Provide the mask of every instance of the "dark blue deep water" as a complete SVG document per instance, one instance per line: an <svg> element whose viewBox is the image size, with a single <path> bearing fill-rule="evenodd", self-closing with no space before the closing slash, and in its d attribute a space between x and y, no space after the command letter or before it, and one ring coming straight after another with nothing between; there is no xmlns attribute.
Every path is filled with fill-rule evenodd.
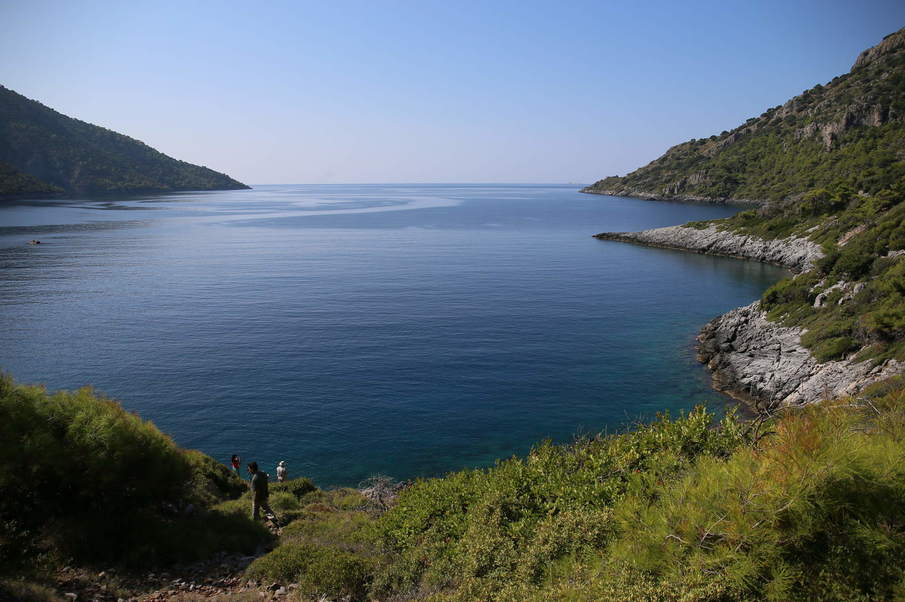
<svg viewBox="0 0 905 602"><path fill-rule="evenodd" d="M152 421L182 445L200 449L225 462L232 452L270 467L286 459L292 476L307 475L323 486L356 483L378 472L405 479L493 463L494 459L523 453L544 437L566 442L577 434L613 430L665 408L674 411L705 402L719 409L728 402L710 389L706 371L694 361L694 334L711 317L753 300L785 272L762 264L595 240L591 235L604 230L633 230L730 215L731 208L583 195L570 186L484 185L339 185L335 186L259 186L255 190L11 203L0 206L0 366L19 381L69 389L89 384Z"/></svg>

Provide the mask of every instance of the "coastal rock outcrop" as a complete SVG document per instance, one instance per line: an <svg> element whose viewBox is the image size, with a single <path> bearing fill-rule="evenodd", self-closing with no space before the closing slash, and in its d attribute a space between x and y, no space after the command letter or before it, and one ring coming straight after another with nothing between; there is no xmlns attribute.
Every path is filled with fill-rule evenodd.
<svg viewBox="0 0 905 602"><path fill-rule="evenodd" d="M595 235L599 239L636 243L651 246L676 249L700 253L751 259L786 267L798 272L806 271L812 268L815 262L822 257L823 253L819 245L806 239L794 237L770 240L721 230L712 225L701 229L684 226L673 226L634 232L608 232Z"/></svg>
<svg viewBox="0 0 905 602"><path fill-rule="evenodd" d="M667 187L665 192L656 192L634 188L595 189L589 186L580 192L609 196L618 196L656 201L670 201L700 203L718 205L757 206L764 203L758 200L724 197L713 197L681 193L686 184L696 179L692 177L671 184Z"/></svg>
<svg viewBox="0 0 905 602"><path fill-rule="evenodd" d="M719 316L704 327L698 337L698 359L707 365L712 372L714 387L743 401L761 411L768 411L781 406L801 405L844 395L856 394L865 386L901 372L905 366L893 359L877 365L869 361L855 362L850 358L820 363L800 341L805 330L769 321L759 301ZM772 240L725 231L711 225L704 228L674 226L635 232L615 232L596 234L598 238L694 252L758 260L786 267L796 272L809 271L823 255L821 247L812 241L794 237ZM847 284L841 281L835 287L847 290ZM817 298L822 304L828 295Z"/></svg>
<svg viewBox="0 0 905 602"><path fill-rule="evenodd" d="M758 301L750 305L736 309L713 320L704 327L699 335L698 359L707 364L713 375L714 387L750 404L760 411L767 411L779 407L805 404L841 396L856 394L867 385L902 372L903 365L893 359L878 365L869 361L855 362L848 359L819 363L801 343L802 329L782 326L768 320Z"/></svg>

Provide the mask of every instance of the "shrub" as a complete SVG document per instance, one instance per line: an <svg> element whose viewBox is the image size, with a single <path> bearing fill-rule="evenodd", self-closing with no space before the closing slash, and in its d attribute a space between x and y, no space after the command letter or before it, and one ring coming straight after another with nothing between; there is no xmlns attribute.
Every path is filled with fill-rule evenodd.
<svg viewBox="0 0 905 602"><path fill-rule="evenodd" d="M673 421L664 416L634 432L578 442L570 447L541 443L525 458L511 458L488 470L467 470L439 479L424 480L401 492L394 507L374 523L374 538L393 561L378 568L372 593L378 597L468 585L473 595L486 597L524 579L537 583L545 578L547 568L567 556L603 546L613 529L606 510L629 491L647 491L658 482L679 475L697 455L727 455L741 440L741 429L732 417L725 418L721 429L712 429L712 416L700 408Z"/></svg>
<svg viewBox="0 0 905 602"><path fill-rule="evenodd" d="M684 597L696 599L761 599L784 600L839 599L890 599L901 585L905 570L900 561L905 549L905 519L899 509L905 504L905 421L898 407L903 394L899 390L870 406L853 404L853 400L790 413L775 424L775 434L762 442L759 449L739 448L727 463L703 455L680 481L665 485L651 505L647 496L629 495L615 510L621 535L608 552L608 562L627 571L651 577L662 587L684 590ZM702 585L712 585L723 591L715 598L684 588L690 573L706 576Z"/></svg>
<svg viewBox="0 0 905 602"><path fill-rule="evenodd" d="M208 506L216 503L226 498L237 498L247 491L247 484L231 470L211 457L196 450L188 450L184 452L192 472L190 495L196 503Z"/></svg>
<svg viewBox="0 0 905 602"><path fill-rule="evenodd" d="M805 217L818 216L836 211L845 207L848 201L844 195L834 194L823 188L810 191L804 195L802 199L798 204L796 208L799 215Z"/></svg>
<svg viewBox="0 0 905 602"><path fill-rule="evenodd" d="M348 596L355 600L362 600L366 599L373 568L372 563L365 558L349 553L329 548L317 548L320 552L314 555L305 572L299 580L300 590L312 593L328 593L338 596Z"/></svg>
<svg viewBox="0 0 905 602"><path fill-rule="evenodd" d="M761 299L763 308L768 311L781 310L786 310L791 306L805 304L810 305L813 301L814 294L811 292L816 280L812 274L803 274L795 277L782 280L773 285L764 292Z"/></svg>
<svg viewBox="0 0 905 602"><path fill-rule="evenodd" d="M345 549L361 551L366 540L364 530L371 522L370 516L364 512L353 511L351 512L333 512L310 515L287 526L282 532L281 541L290 541L314 543L320 545L328 545Z"/></svg>
<svg viewBox="0 0 905 602"><path fill-rule="evenodd" d="M294 496L296 499L300 499L309 493L318 490L315 485L309 478L296 478L281 483L276 481L270 483L269 488L271 493L287 492Z"/></svg>
<svg viewBox="0 0 905 602"><path fill-rule="evenodd" d="M873 248L873 241L860 237L851 241L844 247L833 265L830 277L836 277L840 279L855 280L867 274L877 255Z"/></svg>
<svg viewBox="0 0 905 602"><path fill-rule="evenodd" d="M905 337L905 306L899 306L891 307L883 307L866 315L864 323L868 330L873 334L884 340L893 341Z"/></svg>
<svg viewBox="0 0 905 602"><path fill-rule="evenodd" d="M859 347L858 343L849 337L836 337L822 341L812 349L812 353L819 363L833 360L842 359L846 354L858 349Z"/></svg>
<svg viewBox="0 0 905 602"><path fill-rule="evenodd" d="M62 391L49 396L42 388L16 385L7 375L0 376L0 454L10 460L0 467L0 558L12 561L0 563L3 569L15 568L17 562L28 564L30 555L39 552L37 542L61 555L72 555L78 560L120 561L141 564L192 558L206 553L221 543L248 550L251 539L262 540L266 535L246 524L205 510L212 502L237 492L237 480L222 466L198 453L181 450L152 424L124 410L117 403L97 396L88 388L73 392ZM197 534L177 545L186 532ZM31 541L31 548L19 548L23 541ZM222 533L221 541L206 535ZM233 536L239 531L245 534L237 539Z"/></svg>
<svg viewBox="0 0 905 602"><path fill-rule="evenodd" d="M308 543L298 543L290 542L283 544L267 555L257 559L246 570L247 575L254 578L285 582L298 582L302 592L308 594L327 594L333 596L348 596L355 600L365 599L372 570L370 561L363 557L329 547L323 547Z"/></svg>

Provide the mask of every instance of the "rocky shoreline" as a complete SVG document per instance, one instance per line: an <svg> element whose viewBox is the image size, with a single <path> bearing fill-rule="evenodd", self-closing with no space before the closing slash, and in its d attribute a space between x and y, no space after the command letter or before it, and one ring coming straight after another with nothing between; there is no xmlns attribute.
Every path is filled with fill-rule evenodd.
<svg viewBox="0 0 905 602"><path fill-rule="evenodd" d="M697 253L751 259L788 268L796 272L802 272L811 269L816 261L823 256L821 246L806 239L793 237L784 239L766 240L758 237L719 230L716 226L711 225L705 228L695 228L684 226L674 226L634 232L608 232L596 234L595 238L635 243L650 246L696 252Z"/></svg>
<svg viewBox="0 0 905 602"><path fill-rule="evenodd" d="M705 325L698 336L698 359L707 365L712 375L714 388L746 403L759 412L767 412L780 407L802 405L842 396L855 394L868 385L901 372L904 367L893 359L876 366L870 361L854 362L848 359L819 363L801 343L802 329L782 326L768 320L758 301L722 315Z"/></svg>
<svg viewBox="0 0 905 602"><path fill-rule="evenodd" d="M903 365L893 359L876 366L871 361L855 362L848 359L819 363L801 341L803 329L783 326L768 320L758 301L719 316L704 326L698 337L698 359L707 365L712 374L714 388L732 396L760 412L767 412L779 407L807 404L842 395L856 394L867 385L901 372ZM799 273L810 270L823 255L821 248L809 240L795 237L771 240L719 230L714 225L700 229L684 226L674 226L635 232L612 232L596 234L597 238L700 253L756 260L782 266Z"/></svg>
<svg viewBox="0 0 905 602"><path fill-rule="evenodd" d="M625 197L643 200L684 202L701 203L713 205L734 205L751 207L762 205L763 201L748 199L738 199L729 197L723 198L716 198L704 196L683 194L665 194L633 189L621 189L601 190L588 186L579 191L583 193L610 196Z"/></svg>

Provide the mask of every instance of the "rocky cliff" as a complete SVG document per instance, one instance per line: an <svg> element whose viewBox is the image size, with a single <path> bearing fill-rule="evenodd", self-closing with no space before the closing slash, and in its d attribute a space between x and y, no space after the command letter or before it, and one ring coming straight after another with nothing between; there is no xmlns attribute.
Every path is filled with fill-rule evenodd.
<svg viewBox="0 0 905 602"><path fill-rule="evenodd" d="M869 361L855 362L849 359L819 363L801 343L802 329L785 327L768 320L758 301L750 305L736 309L713 320L704 327L698 337L698 358L712 371L714 388L748 403L758 410L767 411L783 406L800 405L857 393L867 385L902 372L903 364L892 359L877 365Z"/></svg>
<svg viewBox="0 0 905 602"><path fill-rule="evenodd" d="M594 235L600 239L635 243L651 246L689 251L699 253L751 259L782 266L800 272L811 269L816 261L823 256L820 246L804 238L791 237L782 239L767 240L752 236L721 230L714 224L703 228L696 228L685 226L675 226L653 229L637 232L607 232Z"/></svg>

